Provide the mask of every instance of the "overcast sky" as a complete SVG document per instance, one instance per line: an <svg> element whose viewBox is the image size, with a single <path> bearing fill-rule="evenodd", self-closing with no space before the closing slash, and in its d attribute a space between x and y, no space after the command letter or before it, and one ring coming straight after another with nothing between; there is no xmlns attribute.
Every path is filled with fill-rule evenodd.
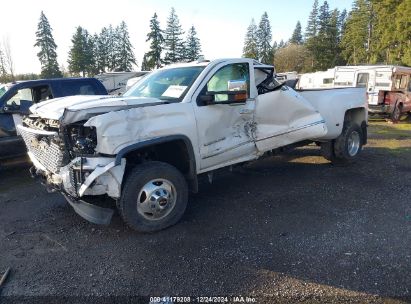
<svg viewBox="0 0 411 304"><path fill-rule="evenodd" d="M0 19L0 40L8 39L11 47L16 73L40 73L40 66L37 56L38 49L33 47L35 40L35 34L41 11L45 13L53 29L53 35L58 47L58 63L67 67L67 56L71 43L71 39L76 27L80 25L85 28L91 33L100 32L101 28L110 24L117 25L123 20L127 23L131 40L138 63L141 64L142 56L149 46L145 43L146 35L149 30L149 20L156 11L163 29L172 6L175 10L185 31L192 25L196 27L202 46L203 53L208 60L221 57L241 57L244 38L247 29L252 17L258 23L263 12L267 11L272 26L273 40L289 39L299 19L304 31L308 16L314 0L252 0L207 0L203 1L187 0L109 0L71 0L67 1L45 0L7 0L2 5L2 15ZM330 8L351 9L352 0L329 0Z"/></svg>

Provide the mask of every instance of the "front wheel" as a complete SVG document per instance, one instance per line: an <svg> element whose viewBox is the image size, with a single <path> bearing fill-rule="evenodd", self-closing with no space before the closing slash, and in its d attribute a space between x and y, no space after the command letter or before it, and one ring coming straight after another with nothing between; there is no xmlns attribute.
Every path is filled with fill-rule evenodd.
<svg viewBox="0 0 411 304"><path fill-rule="evenodd" d="M131 171L126 180L118 206L119 211L125 223L133 229L142 232L152 232L164 229L178 222L185 212L188 198L188 188L184 177L178 169L166 163L154 161L150 161L137 166Z"/></svg>
<svg viewBox="0 0 411 304"><path fill-rule="evenodd" d="M364 142L362 129L357 124L353 123L346 123L340 135L337 139L326 143L321 144L321 151L323 156L328 160L335 164L346 164L354 160L360 153L362 149L362 143Z"/></svg>

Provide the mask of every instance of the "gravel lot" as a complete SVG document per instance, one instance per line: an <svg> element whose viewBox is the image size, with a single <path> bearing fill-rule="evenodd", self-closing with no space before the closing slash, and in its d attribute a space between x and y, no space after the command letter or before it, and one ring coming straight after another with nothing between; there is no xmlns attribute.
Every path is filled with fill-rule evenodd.
<svg viewBox="0 0 411 304"><path fill-rule="evenodd" d="M394 125L376 120L371 123L369 143L356 163L346 167L333 166L320 156L317 146L300 148L287 155L274 156L230 172L218 173L212 184L202 183L199 194L192 195L186 215L179 224L155 234L140 234L132 231L124 225L117 214L109 226L92 225L76 215L60 194L48 194L40 184L29 177L26 164L7 164L0 171L0 275L10 266L12 271L2 291L0 302L41 302L53 300L60 303L65 296L72 304L76 300L100 303L114 301L110 296L185 296L202 296L250 296L257 303L278 301L314 303L335 302L403 303L411 300L411 120Z"/></svg>

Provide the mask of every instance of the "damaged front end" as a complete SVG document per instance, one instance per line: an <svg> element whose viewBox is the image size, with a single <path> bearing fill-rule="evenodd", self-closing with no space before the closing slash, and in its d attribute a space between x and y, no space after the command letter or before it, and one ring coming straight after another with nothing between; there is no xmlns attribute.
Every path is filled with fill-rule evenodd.
<svg viewBox="0 0 411 304"><path fill-rule="evenodd" d="M84 126L85 121L76 122L68 125L62 125L58 120L44 119L34 115L30 115L23 119L23 124L18 129L26 144L29 156L34 165L30 170L31 174L42 179L48 190L61 192L76 212L84 218L94 223L101 224L108 224L113 213L112 209L103 208L85 201L84 196L91 196L106 195L117 200L121 194L121 187L125 166L125 159L117 166L114 157L101 155L94 150L97 144L96 128Z"/></svg>

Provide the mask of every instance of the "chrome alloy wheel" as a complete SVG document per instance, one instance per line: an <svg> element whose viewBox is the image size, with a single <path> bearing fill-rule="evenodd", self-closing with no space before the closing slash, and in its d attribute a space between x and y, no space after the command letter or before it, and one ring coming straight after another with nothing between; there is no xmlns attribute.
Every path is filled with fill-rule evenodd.
<svg viewBox="0 0 411 304"><path fill-rule="evenodd" d="M349 136L348 141L348 154L352 157L356 155L359 151L361 142L361 138L359 133L357 131L353 131Z"/></svg>
<svg viewBox="0 0 411 304"><path fill-rule="evenodd" d="M169 181L165 179L154 179L145 184L140 191L138 195L137 202L137 212L149 220L159 220L165 217L172 211L175 206L177 198L176 190L173 184Z"/></svg>

